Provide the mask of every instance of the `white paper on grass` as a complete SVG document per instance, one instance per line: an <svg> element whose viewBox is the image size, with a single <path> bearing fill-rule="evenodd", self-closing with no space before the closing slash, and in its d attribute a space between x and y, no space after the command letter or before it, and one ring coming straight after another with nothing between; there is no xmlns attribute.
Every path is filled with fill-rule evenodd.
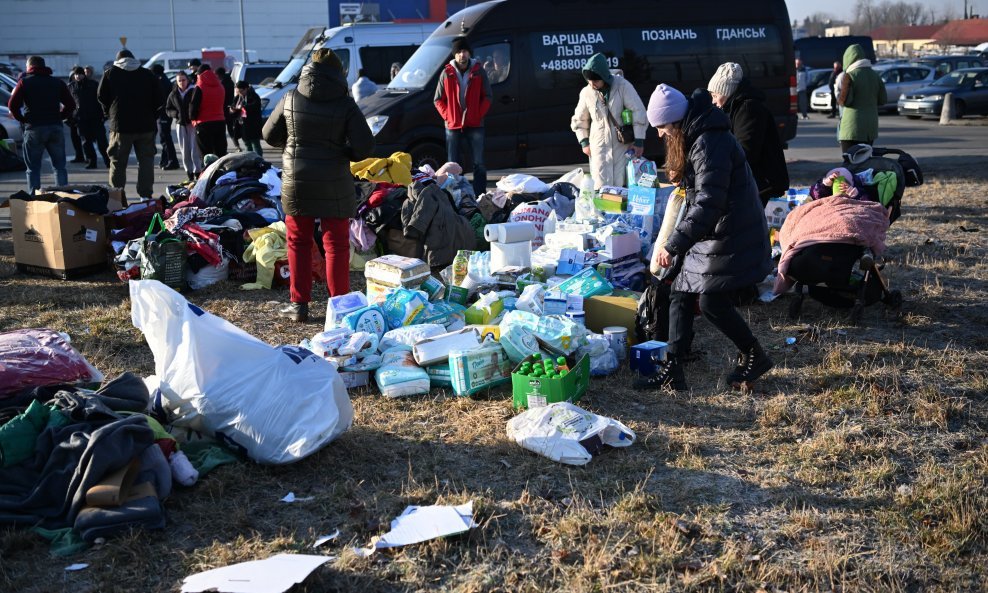
<svg viewBox="0 0 988 593"><path fill-rule="evenodd" d="M337 538L340 534L340 530L336 529L332 534L326 535L320 537L313 543L312 548L316 548L324 544Z"/></svg>
<svg viewBox="0 0 988 593"><path fill-rule="evenodd" d="M318 555L286 554L279 554L266 559L240 563L198 573L185 578L181 589L182 593L197 593L207 591L216 591L220 593L281 593L302 582L317 568L334 557Z"/></svg>
<svg viewBox="0 0 988 593"><path fill-rule="evenodd" d="M363 557L371 555L377 549L397 547L419 543L433 539L459 534L477 526L473 519L472 501L456 506L435 505L427 506L408 506L401 515L391 522L391 531L375 539L370 547L353 550L357 555Z"/></svg>

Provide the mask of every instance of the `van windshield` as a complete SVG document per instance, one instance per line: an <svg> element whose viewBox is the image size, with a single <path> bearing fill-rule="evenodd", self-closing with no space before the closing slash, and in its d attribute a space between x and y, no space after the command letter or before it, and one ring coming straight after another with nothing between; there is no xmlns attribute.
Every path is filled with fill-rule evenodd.
<svg viewBox="0 0 988 593"><path fill-rule="evenodd" d="M292 59L278 75L273 82L270 83L266 86L282 86L296 81L302 68L308 60L308 53L303 57L297 57Z"/></svg>
<svg viewBox="0 0 988 593"><path fill-rule="evenodd" d="M450 58L452 37L429 38L412 56L411 56L388 86L389 89L397 89L420 90L430 81L436 71Z"/></svg>

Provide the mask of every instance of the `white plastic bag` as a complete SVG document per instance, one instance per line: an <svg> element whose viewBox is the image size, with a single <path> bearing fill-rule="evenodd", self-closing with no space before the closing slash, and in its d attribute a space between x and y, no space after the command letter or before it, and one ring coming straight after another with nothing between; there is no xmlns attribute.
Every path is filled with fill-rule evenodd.
<svg viewBox="0 0 988 593"><path fill-rule="evenodd" d="M549 186L537 178L530 175L517 173L508 175L503 177L496 183L496 187L507 193L543 194L549 190Z"/></svg>
<svg viewBox="0 0 988 593"><path fill-rule="evenodd" d="M191 290L199 290L224 280L227 280L229 276L229 258L222 256L220 264L214 265L207 265L203 267L198 271L194 272L190 269L186 269L186 280L188 285Z"/></svg>
<svg viewBox="0 0 988 593"><path fill-rule="evenodd" d="M588 412L568 402L560 402L530 409L509 420L507 424L507 435L524 448L559 462L572 465L585 465L606 445L613 447L629 447L636 438L635 433L618 421Z"/></svg>
<svg viewBox="0 0 988 593"><path fill-rule="evenodd" d="M241 448L256 462L270 464L291 463L312 454L347 430L353 422L353 409L342 380L330 363L302 348L288 346L272 347L224 320L200 309L157 280L130 282L133 324L143 332L155 359L155 373L159 380L162 404L174 424L208 433Z"/></svg>
<svg viewBox="0 0 988 593"><path fill-rule="evenodd" d="M554 185L565 182L579 187L584 173L583 168L577 168L565 174L550 184L550 185Z"/></svg>

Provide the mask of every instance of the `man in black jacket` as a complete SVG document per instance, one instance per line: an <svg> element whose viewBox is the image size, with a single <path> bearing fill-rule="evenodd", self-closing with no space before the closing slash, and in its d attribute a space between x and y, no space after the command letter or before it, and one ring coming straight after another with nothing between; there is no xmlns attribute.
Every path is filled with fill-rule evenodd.
<svg viewBox="0 0 988 593"><path fill-rule="evenodd" d="M789 188L789 177L781 140L776 129L774 117L765 104L765 96L763 92L751 86L749 79L744 79L740 64L728 62L720 65L708 84L708 89L716 106L721 107L730 119L732 132L743 149L759 191L759 196L764 207L770 198L783 195Z"/></svg>
<svg viewBox="0 0 988 593"><path fill-rule="evenodd" d="M171 133L171 119L165 111L163 103L157 114L158 135L162 150L159 167L164 170L174 170L179 168L177 160L176 150ZM163 65L159 63L152 64L151 70L160 88L161 96L167 98L174 86L165 74Z"/></svg>
<svg viewBox="0 0 988 593"><path fill-rule="evenodd" d="M235 91L235 85L233 80L223 67L218 67L215 71L224 89L224 108L226 129L238 152L243 152L240 143L240 130L238 124L238 116L233 111L237 98Z"/></svg>
<svg viewBox="0 0 988 593"><path fill-rule="evenodd" d="M103 111L98 100L98 83L88 78L83 68L76 66L72 72L72 81L67 85L77 106L73 116L73 120L82 136L82 145L86 158L87 164L86 169L97 169L97 148L102 158L105 166L109 168L108 146L104 122L105 122Z"/></svg>
<svg viewBox="0 0 988 593"><path fill-rule="evenodd" d="M23 150L27 167L28 192L41 188L41 169L43 154L47 152L55 169L57 185L64 185L68 183L63 122L70 117L75 108L75 103L67 87L62 81L52 77L52 70L46 67L44 58L32 55L27 61L27 68L12 92L8 104L11 115L24 126Z"/></svg>
<svg viewBox="0 0 988 593"><path fill-rule="evenodd" d="M828 86L830 93L831 112L827 117L831 119L838 117L838 112L836 90L835 88L837 79L842 71L842 65L840 61L835 61L833 64L833 68L828 80Z"/></svg>
<svg viewBox="0 0 988 593"><path fill-rule="evenodd" d="M126 169L132 147L138 159L137 194L143 198L151 198L153 193L155 142L155 135L157 128L157 114L165 99L159 85L150 71L142 67L129 50L124 49L118 52L112 67L106 71L99 84L98 97L110 122L110 140L108 152L111 162L109 179L111 187L123 189L126 184Z"/></svg>

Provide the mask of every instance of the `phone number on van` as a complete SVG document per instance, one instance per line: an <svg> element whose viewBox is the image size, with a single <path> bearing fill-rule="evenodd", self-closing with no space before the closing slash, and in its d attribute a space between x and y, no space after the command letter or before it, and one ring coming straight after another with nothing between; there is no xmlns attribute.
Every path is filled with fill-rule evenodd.
<svg viewBox="0 0 988 593"><path fill-rule="evenodd" d="M541 63L542 70L581 70L586 63L586 59L556 59L547 61ZM608 57L607 59L609 68L619 68L619 58L615 57Z"/></svg>

